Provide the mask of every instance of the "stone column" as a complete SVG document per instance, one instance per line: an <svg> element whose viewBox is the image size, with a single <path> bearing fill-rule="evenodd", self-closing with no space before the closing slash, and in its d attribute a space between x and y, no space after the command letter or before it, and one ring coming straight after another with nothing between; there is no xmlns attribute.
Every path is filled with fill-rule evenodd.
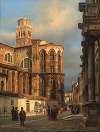
<svg viewBox="0 0 100 132"><path fill-rule="evenodd" d="M100 39L98 40L99 46L99 75L98 82L100 83L100 43ZM99 86L98 95L98 102L100 102L100 84L98 85Z"/></svg>
<svg viewBox="0 0 100 132"><path fill-rule="evenodd" d="M50 98L51 90L51 76L48 75L48 79L47 77L48 83L47 90L47 94L48 100Z"/></svg>
<svg viewBox="0 0 100 132"><path fill-rule="evenodd" d="M12 90L12 71L9 71L8 74L8 81L7 85L8 89L7 91L11 92Z"/></svg>
<svg viewBox="0 0 100 132"><path fill-rule="evenodd" d="M15 71L15 76L14 80L15 86L15 93L18 93L18 73L19 72Z"/></svg>
<svg viewBox="0 0 100 132"><path fill-rule="evenodd" d="M87 46L89 46L88 55L88 101L90 101L90 102L95 100L95 74L94 69L95 71L94 65L95 67L94 60L94 43L91 43Z"/></svg>
<svg viewBox="0 0 100 132"><path fill-rule="evenodd" d="M28 94L29 94L29 80L28 73L25 73L25 93Z"/></svg>
<svg viewBox="0 0 100 132"><path fill-rule="evenodd" d="M6 78L4 78L4 91L6 91L7 85Z"/></svg>
<svg viewBox="0 0 100 132"><path fill-rule="evenodd" d="M47 52L46 61L46 72L49 72L49 56Z"/></svg>
<svg viewBox="0 0 100 132"><path fill-rule="evenodd" d="M86 115L87 117L84 123L85 123L85 126L97 126L98 121L99 109L99 105L95 100L95 66L94 61L95 63L94 59L95 55L94 57L94 43L91 43L91 40L90 43L88 45L88 101L85 105L86 111ZM92 41L92 38L91 39Z"/></svg>
<svg viewBox="0 0 100 132"><path fill-rule="evenodd" d="M19 93L19 94L23 94L23 73L19 73L19 79L18 82L19 80L18 86L19 91L18 89Z"/></svg>
<svg viewBox="0 0 100 132"><path fill-rule="evenodd" d="M59 62L58 58L58 54L57 52L56 57L54 67L55 67L55 71L57 74L58 70L58 60Z"/></svg>
<svg viewBox="0 0 100 132"><path fill-rule="evenodd" d="M37 90L36 95L38 98L40 95L40 78L38 74L36 76L36 87L37 89L36 92Z"/></svg>
<svg viewBox="0 0 100 132"><path fill-rule="evenodd" d="M64 57L62 52L61 59L61 73L64 73Z"/></svg>
<svg viewBox="0 0 100 132"><path fill-rule="evenodd" d="M87 102L88 100L88 51L89 49L87 44L85 42L84 49L85 47L84 60L84 64L85 62L84 67L84 71L83 75L84 79L84 102Z"/></svg>

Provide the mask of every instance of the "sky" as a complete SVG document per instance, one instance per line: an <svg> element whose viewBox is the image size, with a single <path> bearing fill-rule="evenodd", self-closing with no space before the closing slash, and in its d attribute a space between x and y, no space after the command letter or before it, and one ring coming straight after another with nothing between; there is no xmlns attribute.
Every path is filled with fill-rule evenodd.
<svg viewBox="0 0 100 132"><path fill-rule="evenodd" d="M53 42L64 46L64 61L65 81L65 89L67 89L71 88L71 84L74 79L79 75L80 71L80 67L81 61L80 62L81 48L81 42L82 38L81 35L81 31L79 30L77 25L82 21L81 19L82 14L78 11L78 4L80 0L0 0L0 42L9 44L10 45L15 45L15 32L17 25L17 20L21 18L26 17L30 18L32 20L33 34L33 39L40 39L45 40L49 42Z"/></svg>

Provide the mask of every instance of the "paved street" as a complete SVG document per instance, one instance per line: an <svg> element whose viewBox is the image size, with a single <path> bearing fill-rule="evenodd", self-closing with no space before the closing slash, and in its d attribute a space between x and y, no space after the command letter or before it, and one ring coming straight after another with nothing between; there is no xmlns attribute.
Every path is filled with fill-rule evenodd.
<svg viewBox="0 0 100 132"><path fill-rule="evenodd" d="M71 118L73 117L68 117L69 115L69 113L62 113L64 114L60 115L60 118L59 116L57 121L48 121L47 117L43 117L39 119L35 120L30 120L25 122L25 127L20 127L20 126L19 122L14 122L12 125L12 123L4 125L3 123L0 127L0 132L48 132L46 131L51 132L61 132L59 131L64 132L99 132L99 129L92 128L88 128L86 129L81 127L80 124L80 119L79 117ZM67 116L69 119L66 120Z"/></svg>

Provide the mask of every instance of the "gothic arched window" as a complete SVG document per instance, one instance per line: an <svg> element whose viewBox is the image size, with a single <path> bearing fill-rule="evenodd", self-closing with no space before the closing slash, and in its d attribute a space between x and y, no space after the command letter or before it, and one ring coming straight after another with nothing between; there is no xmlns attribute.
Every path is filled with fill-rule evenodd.
<svg viewBox="0 0 100 132"><path fill-rule="evenodd" d="M58 53L58 72L61 72L61 55L59 50Z"/></svg>
<svg viewBox="0 0 100 132"><path fill-rule="evenodd" d="M55 59L55 52L56 51L52 50L50 52L50 61L54 61Z"/></svg>
<svg viewBox="0 0 100 132"><path fill-rule="evenodd" d="M56 55L55 50L51 49L53 50L50 50L49 55L50 60L49 58L49 60L50 72L55 72L56 59Z"/></svg>
<svg viewBox="0 0 100 132"><path fill-rule="evenodd" d="M5 54L5 61L10 62L12 62L12 57L10 53L6 53L8 54Z"/></svg>
<svg viewBox="0 0 100 132"><path fill-rule="evenodd" d="M7 53L5 56L5 61L7 61Z"/></svg>
<svg viewBox="0 0 100 132"><path fill-rule="evenodd" d="M30 62L31 62L29 58L25 58L24 61L24 68L30 68Z"/></svg>
<svg viewBox="0 0 100 132"><path fill-rule="evenodd" d="M8 53L8 62L10 62L10 53Z"/></svg>
<svg viewBox="0 0 100 132"><path fill-rule="evenodd" d="M40 53L40 64L41 72L46 72L46 51L45 50L41 50Z"/></svg>
<svg viewBox="0 0 100 132"><path fill-rule="evenodd" d="M41 83L41 96L45 96L44 97L46 96L46 90L45 83L46 83L44 78L42 78Z"/></svg>

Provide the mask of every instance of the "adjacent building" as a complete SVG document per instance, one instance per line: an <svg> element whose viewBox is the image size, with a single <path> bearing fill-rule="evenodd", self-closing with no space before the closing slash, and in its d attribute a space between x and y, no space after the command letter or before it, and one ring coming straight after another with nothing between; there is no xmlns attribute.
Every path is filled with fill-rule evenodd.
<svg viewBox="0 0 100 132"><path fill-rule="evenodd" d="M72 90L66 90L64 93L64 99L65 105L71 105L72 103Z"/></svg>
<svg viewBox="0 0 100 132"><path fill-rule="evenodd" d="M80 106L80 112L81 112L85 111L83 110L84 100L85 96L84 98L84 91L85 93L84 88L84 84L83 73L81 72L77 79L77 81L73 82L72 87L72 105L78 106L76 105Z"/></svg>
<svg viewBox="0 0 100 132"><path fill-rule="evenodd" d="M22 18L18 20L18 25L16 29L16 46L12 47L6 44L2 43L0 43L0 113L10 113L11 109L12 106L17 107L20 109L20 107L24 107L25 111L29 114L34 114L35 111L39 111L44 110L42 109L46 107L47 100L53 97L54 99L58 101L59 105L63 105L64 99L64 69L63 58L64 50L63 46L59 44L49 43L45 41L38 39L32 39L32 27L31 20L26 18Z"/></svg>
<svg viewBox="0 0 100 132"><path fill-rule="evenodd" d="M79 3L79 8L80 12L83 12L83 22L78 25L79 27L82 31L83 40L81 44L82 46L82 51L83 55L81 56L82 64L83 81L84 81L83 89L84 105L83 103L84 114L87 118L86 122L85 120L85 125L95 126L99 124L100 122L100 0L85 0L85 2L83 2Z"/></svg>
<svg viewBox="0 0 100 132"><path fill-rule="evenodd" d="M76 105L79 104L79 84L78 80L74 82L73 81L72 88L72 105Z"/></svg>

